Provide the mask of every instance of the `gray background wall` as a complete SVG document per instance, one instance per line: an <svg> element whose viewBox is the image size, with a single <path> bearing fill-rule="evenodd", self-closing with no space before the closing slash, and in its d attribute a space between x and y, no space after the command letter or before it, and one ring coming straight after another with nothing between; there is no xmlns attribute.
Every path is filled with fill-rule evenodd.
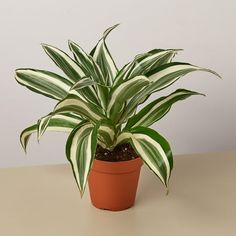
<svg viewBox="0 0 236 236"><path fill-rule="evenodd" d="M66 134L47 133L38 145L34 136L30 141L26 158L20 146L18 137L21 130L49 112L56 103L52 100L36 94L18 85L14 79L14 69L21 67L43 68L58 72L57 69L40 47L42 41L59 47L67 51L67 40L72 39L89 51L101 36L104 29L118 22L123 24L109 36L108 45L119 67L132 59L134 55L156 48L181 48L186 49L179 54L176 60L211 68L221 74L224 80L217 79L210 74L197 72L183 78L166 90L165 94L175 90L178 86L206 93L207 97L194 97L175 105L169 114L154 127L171 141L174 154L206 152L213 152L236 149L236 119L235 90L236 86L235 69L236 37L235 28L236 16L235 11L236 5L234 0L217 1L211 0L180 0L166 1L152 0L140 1L136 0L102 1L89 1L69 0L65 1L47 0L34 1L30 0L9 0L0 2L0 76L1 82L0 91L1 95L0 104L1 109L0 136L0 167L55 163L65 162L64 147ZM151 99L163 94L155 94Z"/></svg>

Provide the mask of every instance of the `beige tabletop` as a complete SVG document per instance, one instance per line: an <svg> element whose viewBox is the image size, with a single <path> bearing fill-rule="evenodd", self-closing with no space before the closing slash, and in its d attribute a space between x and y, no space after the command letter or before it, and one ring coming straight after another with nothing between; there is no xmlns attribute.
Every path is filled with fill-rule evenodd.
<svg viewBox="0 0 236 236"><path fill-rule="evenodd" d="M179 236L214 236L236 236L236 152L227 152L227 153L175 156L175 166L171 180L169 196L165 196L165 191L158 180L148 169L143 167L135 207L121 212L112 212L99 210L91 206L87 191L82 201L71 173L70 166L66 165L27 167L0 170L0 236L72 236L76 235L87 236L141 236L157 235L164 236L170 235Z"/></svg>

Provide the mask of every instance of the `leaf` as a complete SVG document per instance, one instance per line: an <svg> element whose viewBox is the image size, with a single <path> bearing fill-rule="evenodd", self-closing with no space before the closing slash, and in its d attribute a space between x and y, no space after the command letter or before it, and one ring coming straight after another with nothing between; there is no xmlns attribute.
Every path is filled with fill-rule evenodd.
<svg viewBox="0 0 236 236"><path fill-rule="evenodd" d="M47 126L47 130L50 131L54 131L69 132L79 123L75 120L66 120L64 119L64 115L58 114L60 115L56 115L51 118L48 125ZM32 134L38 131L38 124L31 125L33 126L28 127L21 132L20 139L21 144L25 152L26 152L27 145L30 137Z"/></svg>
<svg viewBox="0 0 236 236"><path fill-rule="evenodd" d="M156 62L152 64L153 65L149 67L149 71L150 71L162 65L166 64L171 63L173 59L177 54L180 51L182 51L182 49L165 49L164 51L168 52L167 53L167 54L162 56L162 57L157 60L156 61ZM149 50L148 54L153 55L158 53L160 51L164 49L154 49L150 51ZM148 72L147 70L146 73Z"/></svg>
<svg viewBox="0 0 236 236"><path fill-rule="evenodd" d="M105 114L104 116L103 111L100 107L82 100L82 99L75 95L70 94L63 100L56 105L53 112L58 114L68 112L72 112L82 117L87 117L85 118L95 123L100 120L105 118Z"/></svg>
<svg viewBox="0 0 236 236"><path fill-rule="evenodd" d="M158 133L152 129L144 127L135 127L129 131L121 133L117 140L117 145L123 142L130 142L130 143L137 153L151 170L153 171L156 176L158 176L162 183L168 188L168 183L171 173L173 166L173 158L171 150L167 140Z"/></svg>
<svg viewBox="0 0 236 236"><path fill-rule="evenodd" d="M74 122L76 125L84 120L80 117L70 112L67 112L63 113L50 113L38 120L38 141L40 138L44 133L47 129L51 119L58 116L66 122ZM115 135L116 131L115 127L110 120L106 119L100 120L100 124L98 132L98 138L105 148L110 148L114 143Z"/></svg>
<svg viewBox="0 0 236 236"><path fill-rule="evenodd" d="M114 83L115 85L120 84L124 81L129 79L135 76L142 75L146 74L147 72L164 64L169 63L176 54L180 49L169 49L165 50L161 49L155 49L146 53L140 54L135 57L133 61L129 63L121 69L118 73L115 79Z"/></svg>
<svg viewBox="0 0 236 236"><path fill-rule="evenodd" d="M38 125L37 136L38 142L40 138L46 130L52 117L53 117L53 113L51 113L43 117L38 120Z"/></svg>
<svg viewBox="0 0 236 236"><path fill-rule="evenodd" d="M120 123L121 123L128 118L133 114L134 110L136 110L138 105L145 101L147 97L151 95L153 93L161 90L169 86L178 80L178 79L187 74L194 71L203 71L212 73L217 76L220 77L217 73L211 70L195 66L187 63L173 62L174 63L169 63L161 66L153 70L148 72L146 75L149 79L151 83L147 86L139 93L134 96L128 103L125 108L121 118L120 119Z"/></svg>
<svg viewBox="0 0 236 236"><path fill-rule="evenodd" d="M85 77L81 79L77 82L71 87L70 92L71 90L75 90L77 91L85 87L93 85L97 85L97 82L93 81L90 77Z"/></svg>
<svg viewBox="0 0 236 236"><path fill-rule="evenodd" d="M172 49L164 50L158 49L160 50L155 49L157 50L153 50L147 53L147 55L141 59L141 60L137 58L136 62L137 62L132 72L129 77L131 78L138 75L144 75L148 73L149 71L154 69L162 65L167 63L171 60L178 50Z"/></svg>
<svg viewBox="0 0 236 236"><path fill-rule="evenodd" d="M77 61L81 66L86 73L86 75L90 77L98 84L106 85L106 82L101 70L100 69L96 62L94 62L93 58L89 55L86 54L80 46L75 43L71 41L69 41L69 47L72 52L73 52L74 56ZM98 94L99 98L99 102L100 101L103 108L105 108L107 104L108 88L106 87L96 86L96 90Z"/></svg>
<svg viewBox="0 0 236 236"><path fill-rule="evenodd" d="M66 97L70 89L73 84L71 81L56 74L48 71L31 69L23 68L25 69L17 69L16 72L15 78L17 82L33 91L37 93L42 94L48 97L59 100L62 99Z"/></svg>
<svg viewBox="0 0 236 236"><path fill-rule="evenodd" d="M81 122L80 124L75 127L69 136L67 141L66 148L66 152L67 158L71 164L74 176L80 191L82 197L87 182L87 178L93 161L96 150L97 143L97 139L98 125L94 126L89 123L85 122Z"/></svg>
<svg viewBox="0 0 236 236"><path fill-rule="evenodd" d="M86 76L85 73L79 64L76 62L64 52L61 50L55 47L46 44L42 44L43 47L45 51L49 56L62 71L66 74L73 84L77 82L82 78ZM87 87L78 92L86 99L86 100L93 103L97 105L100 105L100 103L95 90L93 88Z"/></svg>
<svg viewBox="0 0 236 236"><path fill-rule="evenodd" d="M42 44L43 49L44 49L47 54L54 62L68 77L74 84L76 82L80 79L85 76L84 72L83 71L79 65L70 57L64 52L61 50L53 46L45 44Z"/></svg>
<svg viewBox="0 0 236 236"><path fill-rule="evenodd" d="M208 69L192 65L188 63L174 62L173 62L161 66L154 69L145 74L153 83L148 90L153 91L159 91L167 87L177 80L181 77L191 72L196 71L202 71L209 72L219 77L220 79L220 75L213 71Z"/></svg>
<svg viewBox="0 0 236 236"><path fill-rule="evenodd" d="M123 81L127 80L127 78L129 78L131 73L135 66L136 62L137 61L134 61L130 62L123 67L120 71L118 71L117 75L114 80L113 87L120 85L120 84L124 82Z"/></svg>
<svg viewBox="0 0 236 236"><path fill-rule="evenodd" d="M49 126L52 122L54 120L57 118L59 118L61 122L65 122L65 124L70 124L70 123L74 125L73 127L77 124L84 120L80 117L81 116L76 115L71 112L67 112L61 113L52 112L38 120L38 141L40 138L44 133L50 126ZM63 128L63 124L61 124L62 126Z"/></svg>
<svg viewBox="0 0 236 236"><path fill-rule="evenodd" d="M155 100L146 106L135 115L130 118L125 128L126 129L131 129L129 128L140 126L147 127L151 125L160 119L167 114L173 104L178 101L183 100L193 95L204 95L196 92L183 89L179 89L167 96L162 97Z"/></svg>
<svg viewBox="0 0 236 236"><path fill-rule="evenodd" d="M102 142L104 148L111 149L114 143L116 133L116 129L115 127L110 120L106 119L104 119L100 121L100 124L98 132L98 138L100 142Z"/></svg>
<svg viewBox="0 0 236 236"><path fill-rule="evenodd" d="M90 54L98 65L99 65L102 72L106 81L106 85L111 86L113 83L114 78L115 78L118 71L118 70L112 57L107 47L106 42L105 43L106 38L112 30L116 28L119 24L117 24L109 28L104 32L103 36L95 47L91 52Z"/></svg>
<svg viewBox="0 0 236 236"><path fill-rule="evenodd" d="M107 110L107 113L110 119L114 121L118 119L119 119L119 115L122 111L122 108L125 102L136 94L140 92L141 88L142 89L149 84L149 80L147 77L143 76L138 76L126 81L123 83L113 88L112 88L111 92L110 99Z"/></svg>
<svg viewBox="0 0 236 236"><path fill-rule="evenodd" d="M99 67L96 62L95 63L92 57L93 56L87 55L87 54L81 47L74 42L70 40L68 42L69 47L73 54L75 58L75 59L83 69L83 71L85 71L87 76L91 76L93 79L95 81L102 84L105 84L105 79L104 81L103 75Z"/></svg>

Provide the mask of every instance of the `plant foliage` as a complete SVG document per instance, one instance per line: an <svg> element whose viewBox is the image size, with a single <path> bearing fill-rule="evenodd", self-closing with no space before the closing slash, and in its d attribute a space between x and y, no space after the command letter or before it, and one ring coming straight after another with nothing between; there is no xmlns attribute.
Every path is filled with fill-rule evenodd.
<svg viewBox="0 0 236 236"><path fill-rule="evenodd" d="M88 54L78 45L72 41L68 42L72 57L54 46L42 44L43 49L58 67L63 71L64 75L59 75L49 71L25 68L17 69L15 77L17 82L35 92L59 101L50 114L42 117L33 125L23 130L20 137L21 143L25 151L30 135L36 132L39 139L47 130L58 131L65 131L70 133L66 145L66 155L71 165L76 182L82 195L85 189L88 175L95 156L96 148L98 144L105 148L111 150L117 145L129 142L137 153L167 188L173 166L172 152L167 140L157 132L149 127L168 113L172 105L193 95L201 95L200 93L184 89L179 89L169 95L156 99L137 112L138 106L148 99L150 95L166 88L188 73L195 71L204 71L212 73L219 77L217 73L211 70L181 62L171 62L179 49L157 49L138 55L121 69L118 69L106 45L106 39L109 34L117 25L107 29L93 50Z"/></svg>

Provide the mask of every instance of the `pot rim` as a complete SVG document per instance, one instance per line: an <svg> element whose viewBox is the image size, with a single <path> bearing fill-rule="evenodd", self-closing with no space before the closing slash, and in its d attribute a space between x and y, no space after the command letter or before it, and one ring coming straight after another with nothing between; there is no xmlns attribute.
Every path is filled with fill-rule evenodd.
<svg viewBox="0 0 236 236"><path fill-rule="evenodd" d="M94 159L93 164L91 170L94 171L102 173L113 174L120 174L129 173L138 170L143 164L143 162L141 158L139 157L136 158L131 160L123 161L118 161L114 162L110 161L106 161Z"/></svg>

